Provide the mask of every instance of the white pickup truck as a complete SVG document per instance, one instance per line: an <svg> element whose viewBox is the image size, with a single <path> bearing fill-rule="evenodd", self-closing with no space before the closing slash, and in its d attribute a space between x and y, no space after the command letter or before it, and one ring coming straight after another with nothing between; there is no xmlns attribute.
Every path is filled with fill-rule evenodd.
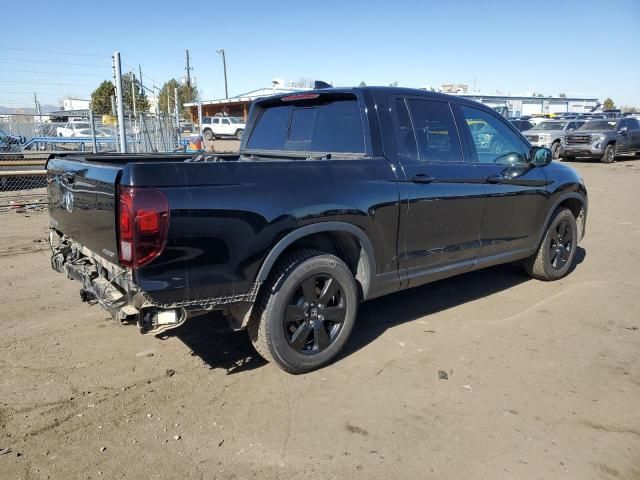
<svg viewBox="0 0 640 480"><path fill-rule="evenodd" d="M79 133L83 130L89 130L90 132L91 127L90 123L85 121L78 121L72 120L64 125L56 128L56 135L59 137L80 137L85 135Z"/></svg>
<svg viewBox="0 0 640 480"><path fill-rule="evenodd" d="M239 117L232 117L217 116L213 117L203 117L202 119L201 132L205 139L210 140L220 137L234 137L240 140L241 139L245 129L245 120Z"/></svg>

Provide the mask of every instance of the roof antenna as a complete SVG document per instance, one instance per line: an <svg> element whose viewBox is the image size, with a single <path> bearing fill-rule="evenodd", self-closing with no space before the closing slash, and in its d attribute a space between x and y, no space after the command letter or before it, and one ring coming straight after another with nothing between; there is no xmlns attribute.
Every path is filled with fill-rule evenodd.
<svg viewBox="0 0 640 480"><path fill-rule="evenodd" d="M334 88L328 83L323 81L317 80L315 80L313 89L321 89Z"/></svg>

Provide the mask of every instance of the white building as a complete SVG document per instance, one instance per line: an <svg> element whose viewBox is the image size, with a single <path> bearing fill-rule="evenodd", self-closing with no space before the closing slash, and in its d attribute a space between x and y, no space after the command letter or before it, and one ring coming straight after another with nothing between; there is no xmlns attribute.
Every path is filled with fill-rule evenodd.
<svg viewBox="0 0 640 480"><path fill-rule="evenodd" d="M89 108L90 100L77 98L78 97L66 97L62 99L62 110L88 110Z"/></svg>
<svg viewBox="0 0 640 480"><path fill-rule="evenodd" d="M590 111L599 104L598 98L558 97L517 96L470 94L462 94L461 97L467 98L484 104L490 107L502 109L506 106L510 116L518 116L540 114L546 114L567 112L580 113L585 113Z"/></svg>

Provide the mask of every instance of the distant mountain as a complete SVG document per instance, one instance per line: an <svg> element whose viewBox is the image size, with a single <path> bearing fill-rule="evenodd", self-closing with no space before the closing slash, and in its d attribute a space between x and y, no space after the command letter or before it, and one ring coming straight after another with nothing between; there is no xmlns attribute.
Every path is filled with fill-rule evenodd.
<svg viewBox="0 0 640 480"><path fill-rule="evenodd" d="M32 114L36 113L35 107L15 108L7 107L0 105L0 114L10 114L14 113L27 114ZM46 114L55 111L61 110L61 107L59 106L48 104L40 104L41 114Z"/></svg>

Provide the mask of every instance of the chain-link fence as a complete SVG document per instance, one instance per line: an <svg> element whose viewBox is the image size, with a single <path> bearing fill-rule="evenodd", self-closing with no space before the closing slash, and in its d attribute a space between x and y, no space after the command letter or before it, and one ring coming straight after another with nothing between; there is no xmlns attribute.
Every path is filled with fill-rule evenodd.
<svg viewBox="0 0 640 480"><path fill-rule="evenodd" d="M121 139L119 127L109 116L103 117L89 114L59 122L44 115L16 115L4 114L0 120L0 212L26 208L46 202L45 174L46 160L50 154L58 152L80 151L93 152L120 152ZM172 152L183 148L180 131L173 115L138 114L126 113L124 125L126 149L128 153L141 153Z"/></svg>

